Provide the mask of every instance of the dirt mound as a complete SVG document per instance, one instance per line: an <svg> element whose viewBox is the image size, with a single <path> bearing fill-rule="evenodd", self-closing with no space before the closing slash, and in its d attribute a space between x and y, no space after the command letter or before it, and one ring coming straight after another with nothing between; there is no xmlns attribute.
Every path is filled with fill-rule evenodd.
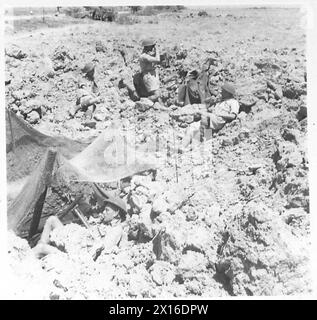
<svg viewBox="0 0 317 320"><path fill-rule="evenodd" d="M306 293L309 289L310 275L307 270L303 270L302 266L309 263L309 253L307 250L308 239L295 236L292 232L292 229L285 224L282 217L278 215L272 210L263 205L258 202L250 202L239 212L235 216L230 225L230 229L224 234L224 240L218 249L221 253L217 265L217 271L224 274L228 282L229 290L235 295L284 295Z"/></svg>
<svg viewBox="0 0 317 320"><path fill-rule="evenodd" d="M49 299L50 281L45 272L41 266L41 261L37 260L33 254L26 240L20 238L13 234L13 232L8 232L8 247L9 265L13 271L9 276L11 276L10 286L8 286L8 295L13 299L38 299L36 298L45 299Z"/></svg>

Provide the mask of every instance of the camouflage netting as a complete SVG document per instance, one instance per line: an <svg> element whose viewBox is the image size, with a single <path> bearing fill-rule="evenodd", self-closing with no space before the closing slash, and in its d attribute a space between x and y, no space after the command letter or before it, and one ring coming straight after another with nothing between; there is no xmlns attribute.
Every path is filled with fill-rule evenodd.
<svg viewBox="0 0 317 320"><path fill-rule="evenodd" d="M156 168L154 164L149 162L145 152L135 151L120 138L120 132L116 130L109 130L103 133L85 149L86 144L61 137L50 137L32 128L14 114L8 110L6 119L8 184L8 228L20 234L28 228L31 221L30 216L42 195L46 192L48 187L52 186L56 188L67 185L73 181L106 183L120 180L136 173Z"/></svg>
<svg viewBox="0 0 317 320"><path fill-rule="evenodd" d="M7 108L6 117L6 141L7 163L7 178L8 182L12 182L30 175L37 167L45 154L48 148L56 148L59 153L67 159L71 158L85 148L88 144L73 140L72 140L62 136L56 137L52 137L44 134L33 128L21 118Z"/></svg>

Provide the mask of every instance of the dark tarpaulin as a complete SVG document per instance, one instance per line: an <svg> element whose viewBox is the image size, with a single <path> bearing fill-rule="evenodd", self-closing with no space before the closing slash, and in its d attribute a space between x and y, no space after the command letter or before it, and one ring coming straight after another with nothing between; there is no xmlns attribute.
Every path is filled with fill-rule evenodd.
<svg viewBox="0 0 317 320"><path fill-rule="evenodd" d="M7 159L7 177L8 187L15 183L20 185L19 193L13 195L8 206L8 228L19 234L22 230L25 231L30 219L30 214L40 215L43 206L40 202L45 198L47 189L51 186L57 187L60 185L74 181L105 183L117 181L140 172L153 169L158 166L149 161L146 153L137 151L125 145L119 130L106 130L90 144L83 143L62 137L52 137L39 132L17 116L11 111L7 110L6 119ZM31 222L33 233L39 221L39 217L35 217L36 223ZM118 151L113 158L113 150Z"/></svg>
<svg viewBox="0 0 317 320"><path fill-rule="evenodd" d="M19 229L23 223L23 221L27 214L33 210L36 204L46 188L50 186L51 182L52 174L56 157L56 151L52 150L48 150L45 157L42 160L38 168L31 175L24 186L19 194L19 196L15 198L8 208L8 212L7 214L8 220L7 222L8 228L13 230L18 233Z"/></svg>

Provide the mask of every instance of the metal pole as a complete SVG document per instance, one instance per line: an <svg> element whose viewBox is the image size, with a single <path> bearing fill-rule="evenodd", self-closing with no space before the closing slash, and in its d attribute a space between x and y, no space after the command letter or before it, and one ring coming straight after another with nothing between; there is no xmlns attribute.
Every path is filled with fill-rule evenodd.
<svg viewBox="0 0 317 320"><path fill-rule="evenodd" d="M74 209L73 207L73 210L72 210L84 225L86 227L93 239L95 239L95 238L94 234L93 234L90 226L81 212L78 207L78 205L76 205Z"/></svg>
<svg viewBox="0 0 317 320"><path fill-rule="evenodd" d="M28 239L30 240L32 237L32 236L36 234L38 226L40 221L43 208L47 192L48 187L46 187L44 191L41 195L40 197L35 205L34 211L31 224L29 231Z"/></svg>

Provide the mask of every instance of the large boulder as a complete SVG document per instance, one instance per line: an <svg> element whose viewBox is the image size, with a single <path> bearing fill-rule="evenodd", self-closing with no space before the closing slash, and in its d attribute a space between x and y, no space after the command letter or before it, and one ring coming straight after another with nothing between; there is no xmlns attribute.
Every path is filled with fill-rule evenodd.
<svg viewBox="0 0 317 320"><path fill-rule="evenodd" d="M19 60L23 59L27 57L27 55L20 47L16 45L13 45L11 46L5 50L6 55L8 56Z"/></svg>

